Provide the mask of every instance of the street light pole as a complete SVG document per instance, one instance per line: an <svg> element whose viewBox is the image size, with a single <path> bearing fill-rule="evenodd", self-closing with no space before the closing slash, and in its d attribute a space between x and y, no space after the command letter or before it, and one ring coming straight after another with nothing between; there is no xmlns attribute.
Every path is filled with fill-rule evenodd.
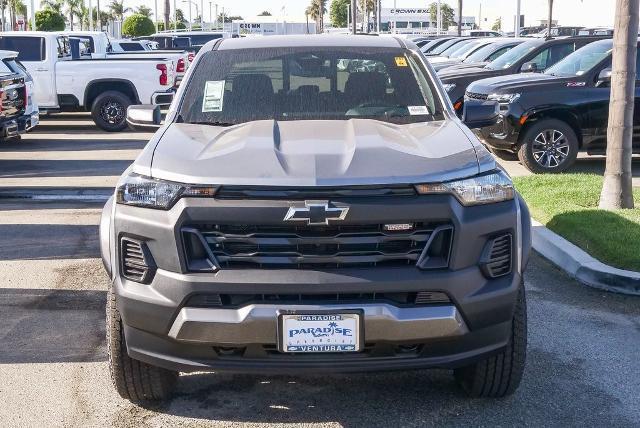
<svg viewBox="0 0 640 428"><path fill-rule="evenodd" d="M521 0L517 0L516 5L516 21L515 26L514 37L519 37L520 31L520 22L521 4Z"/></svg>
<svg viewBox="0 0 640 428"><path fill-rule="evenodd" d="M441 4L440 0L438 0L437 5L437 35L440 35L441 33L442 25L441 8Z"/></svg>
<svg viewBox="0 0 640 428"><path fill-rule="evenodd" d="M92 0L89 0L88 12L89 14L89 31L93 31L94 30L93 19L92 8Z"/></svg>
<svg viewBox="0 0 640 428"><path fill-rule="evenodd" d="M177 30L178 23L177 14L177 7L176 0L173 1L174 19L174 30L178 31Z"/></svg>
<svg viewBox="0 0 640 428"><path fill-rule="evenodd" d="M154 5L154 18L155 22L154 26L156 33L158 30L158 4L157 0L155 0Z"/></svg>
<svg viewBox="0 0 640 428"><path fill-rule="evenodd" d="M188 13L189 19L189 23L188 27L189 31L192 31L192 15L191 2L190 0L188 1L189 7L188 5L189 9Z"/></svg>

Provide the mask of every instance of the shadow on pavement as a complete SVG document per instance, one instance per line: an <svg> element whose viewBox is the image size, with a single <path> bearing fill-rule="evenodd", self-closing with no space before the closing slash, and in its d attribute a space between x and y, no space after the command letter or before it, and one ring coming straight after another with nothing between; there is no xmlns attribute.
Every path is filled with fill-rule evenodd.
<svg viewBox="0 0 640 428"><path fill-rule="evenodd" d="M0 160L0 177L5 178L60 177L106 176L119 176L132 162L132 160Z"/></svg>
<svg viewBox="0 0 640 428"><path fill-rule="evenodd" d="M94 258L100 257L98 234L98 225L39 224L5 224L0 226L0 261L4 260L63 259Z"/></svg>
<svg viewBox="0 0 640 428"><path fill-rule="evenodd" d="M105 313L106 291L82 290L49 290L0 288L0 364L19 363L45 363L106 361L105 332Z"/></svg>
<svg viewBox="0 0 640 428"><path fill-rule="evenodd" d="M148 143L148 138L139 138L107 139L91 138L93 139L32 139L3 143L0 147L0 156L3 151L36 152L42 151L51 152L80 151L105 150L141 150Z"/></svg>

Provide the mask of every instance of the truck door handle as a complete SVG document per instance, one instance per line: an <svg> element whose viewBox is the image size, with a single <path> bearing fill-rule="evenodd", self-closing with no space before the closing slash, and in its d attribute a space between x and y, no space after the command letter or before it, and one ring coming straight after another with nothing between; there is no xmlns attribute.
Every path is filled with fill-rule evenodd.
<svg viewBox="0 0 640 428"><path fill-rule="evenodd" d="M49 71L48 68L37 68L36 71L43 72Z"/></svg>

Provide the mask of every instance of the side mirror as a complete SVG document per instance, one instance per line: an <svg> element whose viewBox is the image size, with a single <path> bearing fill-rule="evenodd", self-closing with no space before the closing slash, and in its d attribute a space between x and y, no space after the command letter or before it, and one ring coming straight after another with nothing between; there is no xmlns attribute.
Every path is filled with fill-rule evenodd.
<svg viewBox="0 0 640 428"><path fill-rule="evenodd" d="M462 119L463 123L472 129L488 127L495 125L499 117L499 104L495 101L480 101L466 100L464 104Z"/></svg>
<svg viewBox="0 0 640 428"><path fill-rule="evenodd" d="M610 85L611 81L611 76L612 72L611 68L604 68L606 69L601 70L598 76L597 82L597 86L606 86Z"/></svg>
<svg viewBox="0 0 640 428"><path fill-rule="evenodd" d="M130 105L127 110L127 116L126 121L134 130L149 131L155 131L160 127L161 121L161 115L160 106L154 105Z"/></svg>
<svg viewBox="0 0 640 428"><path fill-rule="evenodd" d="M537 72L538 70L537 63L533 62L527 62L523 64L520 69L521 72Z"/></svg>

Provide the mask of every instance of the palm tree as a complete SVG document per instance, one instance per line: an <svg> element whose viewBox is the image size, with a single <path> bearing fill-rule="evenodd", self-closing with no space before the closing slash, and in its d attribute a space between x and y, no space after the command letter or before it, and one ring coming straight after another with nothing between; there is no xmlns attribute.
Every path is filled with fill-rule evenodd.
<svg viewBox="0 0 640 428"><path fill-rule="evenodd" d="M27 12L26 7L22 1L23 0L9 0L5 2L9 9L9 17L11 25L11 29L16 29L17 21L16 16L21 15L26 16Z"/></svg>
<svg viewBox="0 0 640 428"><path fill-rule="evenodd" d="M617 0L614 25L615 30L613 43L611 87L607 136L606 165L604 176L604 181L599 203L600 208L609 209L634 208L634 201L632 187L632 144L634 125L634 94L635 88L637 39L639 22L639 2L635 0Z"/></svg>
<svg viewBox="0 0 640 428"><path fill-rule="evenodd" d="M165 0L164 3L164 28L165 30L169 30L170 20L170 10L171 12L170 4L170 0Z"/></svg>
<svg viewBox="0 0 640 428"><path fill-rule="evenodd" d="M319 33L323 32L323 15L327 12L326 7L326 0L311 0L310 4L306 9L305 13L310 16L315 20L316 24L316 32Z"/></svg>
<svg viewBox="0 0 640 428"><path fill-rule="evenodd" d="M132 8L124 7L124 0L112 0L108 7L111 12L112 16L116 19L122 21L125 13L130 12Z"/></svg>
<svg viewBox="0 0 640 428"><path fill-rule="evenodd" d="M149 18L153 15L151 8L147 7L149 6L141 5L140 7L139 5L135 11L136 14L139 14Z"/></svg>
<svg viewBox="0 0 640 428"><path fill-rule="evenodd" d="M369 24L371 12L375 10L376 6L376 0L359 0L360 4L360 8L363 12L363 16L365 16L363 27L366 25L366 28L362 29L368 33L369 31Z"/></svg>
<svg viewBox="0 0 640 428"><path fill-rule="evenodd" d="M82 9L83 4L83 0L66 0L67 12L69 16L69 20L70 30L73 31L74 27L74 16L79 17L81 22Z"/></svg>
<svg viewBox="0 0 640 428"><path fill-rule="evenodd" d="M62 0L41 0L40 5L45 9L50 9L58 13L62 14L62 9L64 5L64 1Z"/></svg>

